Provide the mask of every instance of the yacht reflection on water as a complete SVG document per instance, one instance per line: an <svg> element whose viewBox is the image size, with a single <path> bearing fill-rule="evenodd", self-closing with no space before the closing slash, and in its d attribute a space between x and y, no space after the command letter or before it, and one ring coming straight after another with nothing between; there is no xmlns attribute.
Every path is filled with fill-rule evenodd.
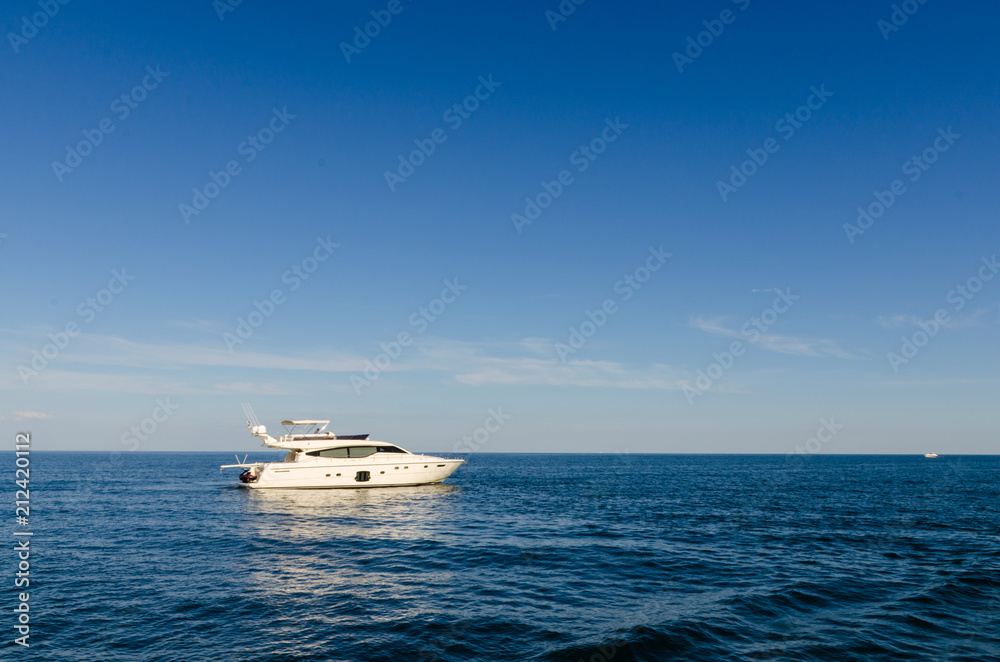
<svg viewBox="0 0 1000 662"><path fill-rule="evenodd" d="M244 491L245 530L249 526L256 535L289 541L312 542L329 539L333 536L342 538L353 537L389 539L423 539L440 530L441 520L450 520L448 511L459 506L457 498L463 490L459 485L435 484L378 490L363 489L319 490L262 490Z"/></svg>
<svg viewBox="0 0 1000 662"><path fill-rule="evenodd" d="M400 599L418 599L427 585L446 586L455 580L455 573L434 561L458 516L463 488L455 485L439 484L378 490L238 490L238 501L243 502L239 536L257 550L269 550L266 566L242 570L252 590L283 598L298 598L304 595L367 609L383 600L397 604Z"/></svg>
<svg viewBox="0 0 1000 662"><path fill-rule="evenodd" d="M461 490L461 486L450 484L427 485L395 487L391 489L377 490L364 489L320 490L257 490L245 492L248 511L263 515L270 514L289 517L303 516L315 519L336 518L377 518L389 525L399 525L397 519L418 522L425 516L434 518L435 512Z"/></svg>

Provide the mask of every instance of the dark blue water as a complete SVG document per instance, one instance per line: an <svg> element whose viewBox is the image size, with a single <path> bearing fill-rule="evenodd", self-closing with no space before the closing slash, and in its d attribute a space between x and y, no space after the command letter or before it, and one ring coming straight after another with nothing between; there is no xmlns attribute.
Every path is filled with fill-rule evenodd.
<svg viewBox="0 0 1000 662"><path fill-rule="evenodd" d="M345 660L566 660L1000 660L999 457L841 457L594 455L477 455L445 485L413 488L305 491L250 491L235 487L236 471L218 472L231 454L32 453L32 648L3 647L19 659L60 661ZM5 605L3 629L11 640L13 619ZM7 552L3 567L13 568L13 553Z"/></svg>

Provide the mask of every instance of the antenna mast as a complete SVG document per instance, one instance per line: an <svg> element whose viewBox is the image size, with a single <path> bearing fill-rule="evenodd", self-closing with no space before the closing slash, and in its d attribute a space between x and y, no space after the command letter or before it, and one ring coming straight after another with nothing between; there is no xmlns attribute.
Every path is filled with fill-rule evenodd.
<svg viewBox="0 0 1000 662"><path fill-rule="evenodd" d="M256 427L260 425L259 421L256 416L254 411L249 403L241 403L245 414L248 420L248 424L254 427Z"/></svg>

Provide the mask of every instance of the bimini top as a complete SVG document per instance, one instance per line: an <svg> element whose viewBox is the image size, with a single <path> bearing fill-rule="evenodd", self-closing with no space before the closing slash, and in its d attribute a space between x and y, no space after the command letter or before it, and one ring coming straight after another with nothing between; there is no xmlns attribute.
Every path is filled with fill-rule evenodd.
<svg viewBox="0 0 1000 662"><path fill-rule="evenodd" d="M324 427L330 423L330 420L286 420L281 423L284 426L298 426L321 425Z"/></svg>

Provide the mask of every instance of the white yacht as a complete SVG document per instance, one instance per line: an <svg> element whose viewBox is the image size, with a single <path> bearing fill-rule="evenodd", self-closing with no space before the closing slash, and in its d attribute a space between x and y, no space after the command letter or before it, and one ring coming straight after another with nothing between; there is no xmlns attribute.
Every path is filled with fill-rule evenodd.
<svg viewBox="0 0 1000 662"><path fill-rule="evenodd" d="M937 458L940 456L936 453L933 452L924 454L925 459L926 458Z"/></svg>
<svg viewBox="0 0 1000 662"><path fill-rule="evenodd" d="M244 468L239 478L246 487L254 489L278 488L293 489L380 487L407 486L441 483L466 461L412 453L398 446L368 439L368 434L340 436L326 430L329 420L286 420L281 423L287 432L276 439L268 435L265 426L259 424L251 409L247 410L251 435L262 439L265 447L289 450L282 462L242 462L221 466L220 470L228 468Z"/></svg>

